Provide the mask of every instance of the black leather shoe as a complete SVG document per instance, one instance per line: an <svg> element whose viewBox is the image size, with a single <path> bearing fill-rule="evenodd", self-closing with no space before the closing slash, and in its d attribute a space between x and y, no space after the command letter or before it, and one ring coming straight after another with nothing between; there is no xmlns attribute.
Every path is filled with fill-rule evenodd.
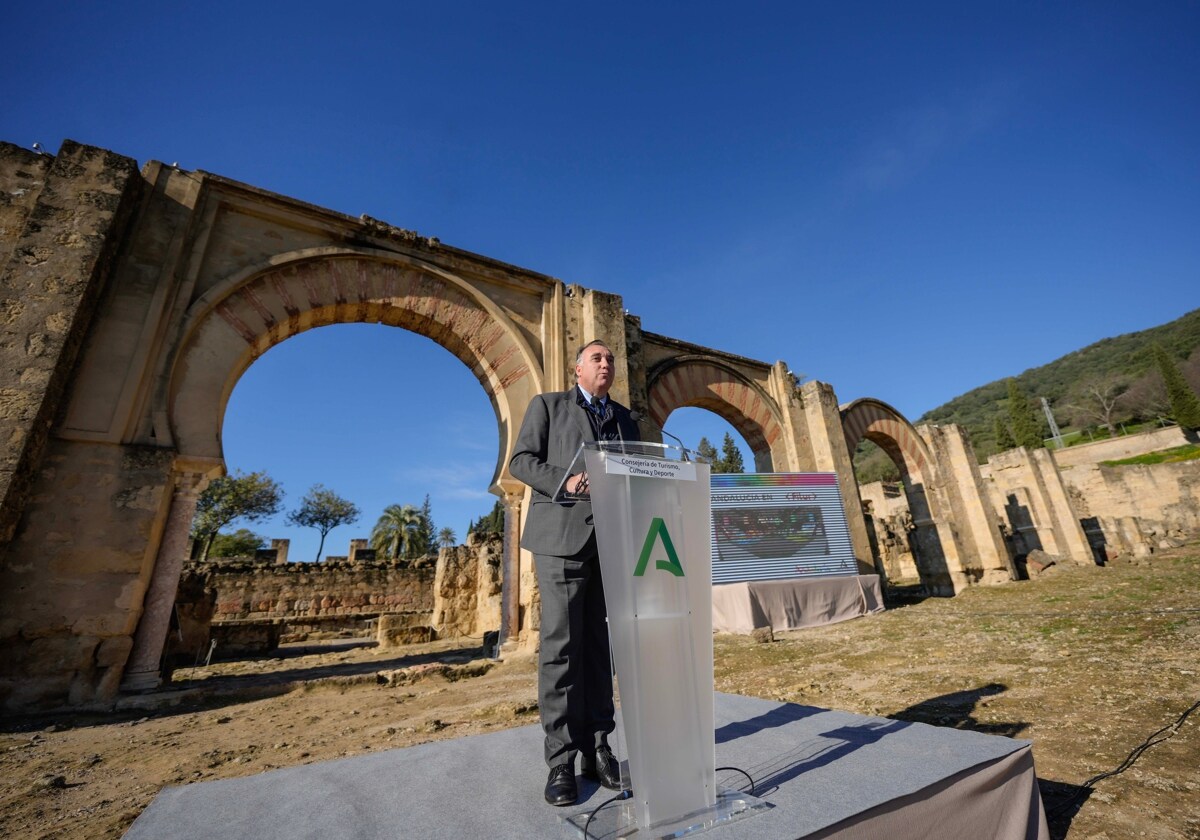
<svg viewBox="0 0 1200 840"><path fill-rule="evenodd" d="M572 764L562 764L551 768L545 789L545 798L548 803L555 806L566 806L574 804L578 797L578 791L574 771Z"/></svg>
<svg viewBox="0 0 1200 840"><path fill-rule="evenodd" d="M597 748L594 756L583 756L581 766L581 774L586 778L599 782L603 787L613 790L622 790L622 784L620 766L610 749L604 745Z"/></svg>

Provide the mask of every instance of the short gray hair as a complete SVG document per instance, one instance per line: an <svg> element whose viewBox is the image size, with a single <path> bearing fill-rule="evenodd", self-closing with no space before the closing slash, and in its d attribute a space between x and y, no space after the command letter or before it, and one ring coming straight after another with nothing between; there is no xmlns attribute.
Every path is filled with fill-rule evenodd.
<svg viewBox="0 0 1200 840"><path fill-rule="evenodd" d="M594 339L579 347L576 358L576 365L581 364L584 352L590 347L598 345L603 347L611 353L612 349L601 339Z"/></svg>

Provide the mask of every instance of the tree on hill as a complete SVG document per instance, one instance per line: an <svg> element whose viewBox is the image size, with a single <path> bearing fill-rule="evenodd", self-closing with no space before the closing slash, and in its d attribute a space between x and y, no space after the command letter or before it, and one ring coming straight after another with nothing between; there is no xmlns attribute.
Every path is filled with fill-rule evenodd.
<svg viewBox="0 0 1200 840"><path fill-rule="evenodd" d="M1105 426L1111 436L1116 434L1114 421L1127 415L1117 413L1124 408L1126 402L1123 396L1129 391L1130 383L1126 377L1111 373L1089 378L1074 388L1072 394L1072 399L1068 406L1073 422L1079 425L1098 423Z"/></svg>
<svg viewBox="0 0 1200 840"><path fill-rule="evenodd" d="M745 473L742 455L732 436L727 431L724 436L721 457L712 465L712 473Z"/></svg>
<svg viewBox="0 0 1200 840"><path fill-rule="evenodd" d="M257 550L266 547L265 538L243 527L231 533L220 533L213 539L210 547L209 556L216 557L242 557L253 556Z"/></svg>
<svg viewBox="0 0 1200 840"><path fill-rule="evenodd" d="M714 466L714 471L719 458L717 450L707 438L702 436L696 449L696 453L709 464Z"/></svg>
<svg viewBox="0 0 1200 840"><path fill-rule="evenodd" d="M457 539L455 531L449 527L443 527L438 533L438 543L440 547L445 548L453 547L456 543Z"/></svg>
<svg viewBox="0 0 1200 840"><path fill-rule="evenodd" d="M321 537L315 560L320 560L324 542L329 532L340 525L353 523L359 518L360 512L356 505L318 483L313 485L302 500L300 507L288 514L287 519L288 523L304 527L312 527L317 529Z"/></svg>
<svg viewBox="0 0 1200 840"><path fill-rule="evenodd" d="M1044 444L1043 423L1041 416L1031 401L1020 388L1015 379L1010 378L1007 385L1008 395L1007 409L1013 438L1016 444L1031 449L1041 448Z"/></svg>
<svg viewBox="0 0 1200 840"><path fill-rule="evenodd" d="M1177 362L1161 344L1155 343L1151 349L1166 390L1172 416L1181 428L1188 432L1193 433L1200 429L1200 398L1188 384L1180 370Z"/></svg>
<svg viewBox="0 0 1200 840"><path fill-rule="evenodd" d="M996 442L997 451L1004 451L1014 448L1016 444L1012 434L1003 418L999 414L994 417L993 429Z"/></svg>
<svg viewBox="0 0 1200 840"><path fill-rule="evenodd" d="M284 494L280 485L263 471L247 473L237 472L213 480L199 497L191 531L192 538L203 545L198 558L202 560L207 557L214 541L221 530L239 519L249 522L261 521L279 512Z"/></svg>
<svg viewBox="0 0 1200 840"><path fill-rule="evenodd" d="M1110 374L1122 375L1132 384L1123 404L1132 414L1142 419L1152 419L1166 410L1158 410L1144 403L1148 396L1153 403L1153 393L1160 381L1149 346L1157 341L1176 359L1192 356L1182 367L1185 377L1200 394L1200 309L1196 309L1171 322L1145 330L1105 339L1065 355L1042 366L1024 371L1017 379L1024 392L1042 395L1057 406L1085 381ZM1002 379L979 386L922 415L917 422L956 423L966 427L974 439L990 441L996 404L1006 398L1006 381ZM984 447L976 446L981 457L987 454Z"/></svg>
<svg viewBox="0 0 1200 840"><path fill-rule="evenodd" d="M503 503L498 499L489 513L469 525L468 534L475 534L480 536L497 535L502 535L505 522L505 513Z"/></svg>
<svg viewBox="0 0 1200 840"><path fill-rule="evenodd" d="M869 440L864 438L858 445L855 452L853 461L856 479L861 484L867 484L879 481L887 483L893 483L901 481L901 472L894 460L881 448Z"/></svg>

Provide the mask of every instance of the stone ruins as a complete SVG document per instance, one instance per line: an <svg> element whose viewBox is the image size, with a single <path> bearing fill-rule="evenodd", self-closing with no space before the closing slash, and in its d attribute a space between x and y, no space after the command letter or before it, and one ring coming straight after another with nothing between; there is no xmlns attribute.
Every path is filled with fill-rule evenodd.
<svg viewBox="0 0 1200 840"><path fill-rule="evenodd" d="M574 348L587 338L602 337L618 356L617 397L661 426L674 409L692 405L712 410L734 425L752 448L756 471L836 471L861 572L912 572L936 595L1014 578L1019 557L1034 545L1068 563L1092 564L1097 553L1146 552L1163 540L1200 532L1200 491L1195 467L1134 472L1057 461L1052 453L1013 450L980 467L965 432L957 426L914 426L882 401L864 399L842 406L826 382L796 383L785 362L768 364L648 332L617 295L591 290L478 255L367 217L349 217L205 172L184 170L66 141L54 157L0 143L0 577L0 706L8 710L111 706L118 694L159 685L177 592L179 627L250 621L325 617L334 608L375 615L389 639L402 639L413 626L472 636L497 627L507 646L533 644L538 600L531 557L517 548L526 489L506 469L525 406L535 393L570 387ZM438 341L472 370L493 405L500 441L490 488L507 511L504 538L493 547L473 545L418 575L360 562L322 570L323 582L303 592L304 564L220 571L216 588L185 568L196 497L225 468L220 432L226 401L240 375L267 349L306 329L344 322L378 322L407 329ZM850 459L863 437L883 447L902 469L902 488L858 491Z"/></svg>

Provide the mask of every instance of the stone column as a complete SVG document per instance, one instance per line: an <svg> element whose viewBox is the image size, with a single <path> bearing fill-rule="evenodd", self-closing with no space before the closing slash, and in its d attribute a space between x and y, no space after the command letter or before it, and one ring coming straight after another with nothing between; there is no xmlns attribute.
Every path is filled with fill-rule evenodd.
<svg viewBox="0 0 1200 840"><path fill-rule="evenodd" d="M772 445L771 454L775 472L813 472L811 447L808 441L808 432L801 401L798 396L799 390L796 380L785 362L779 361L773 366L769 379L769 389L779 408L783 427L783 436Z"/></svg>
<svg viewBox="0 0 1200 840"><path fill-rule="evenodd" d="M836 473L842 498L853 551L857 560L859 574L871 574L875 572L872 553L862 513L862 506L853 467L852 455L849 451L835 394L831 385L814 380L803 384L800 390L804 414L812 449L814 471Z"/></svg>
<svg viewBox="0 0 1200 840"><path fill-rule="evenodd" d="M506 488L503 498L505 517L503 540L500 643L504 645L510 642L515 645L518 640L520 629L520 549L521 510L524 493L512 491Z"/></svg>
<svg viewBox="0 0 1200 840"><path fill-rule="evenodd" d="M962 566L976 568L980 583L993 584L1017 579L1017 572L1003 539L995 510L986 496L975 452L964 429L956 424L942 425L923 425L917 430L929 446L937 463L937 474L943 484L942 491L949 504L949 513L953 518L957 533L964 542L965 556L961 557Z"/></svg>
<svg viewBox="0 0 1200 840"><path fill-rule="evenodd" d="M150 583L144 596L142 614L134 637L133 646L120 687L123 692L152 691L161 684L161 660L183 564L188 556L189 536L199 494L207 483L210 473L201 469L182 469L177 465L173 476L174 490Z"/></svg>
<svg viewBox="0 0 1200 840"><path fill-rule="evenodd" d="M1075 510L1061 474L1051 453L1043 448L1029 452L1031 467L1037 472L1039 483L1042 487L1049 517L1055 530L1060 554L1075 564L1084 565L1094 565L1092 552L1078 515Z"/></svg>

